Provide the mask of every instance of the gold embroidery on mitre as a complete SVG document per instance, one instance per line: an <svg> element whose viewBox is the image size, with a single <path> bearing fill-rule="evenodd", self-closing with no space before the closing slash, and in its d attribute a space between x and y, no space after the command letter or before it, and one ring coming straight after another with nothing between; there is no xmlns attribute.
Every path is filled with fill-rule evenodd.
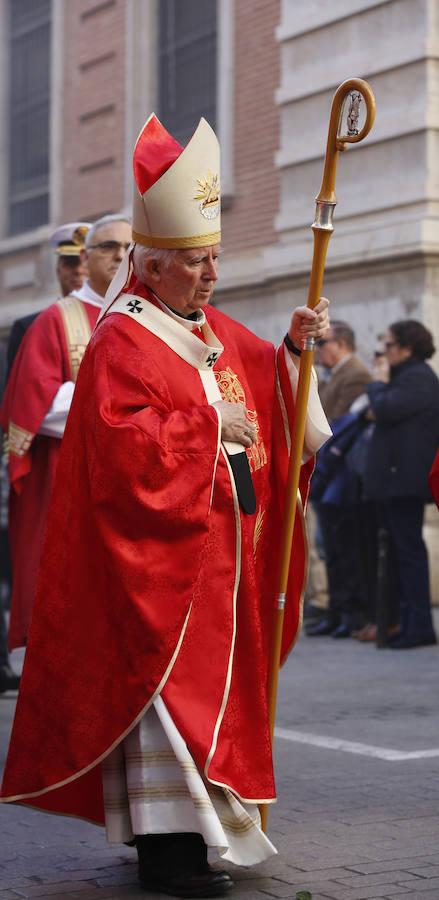
<svg viewBox="0 0 439 900"><path fill-rule="evenodd" d="M264 522L265 510L262 510L262 507L260 505L257 516L254 529L253 538L253 550L254 558L256 558L257 548L262 532L263 524Z"/></svg>
<svg viewBox="0 0 439 900"><path fill-rule="evenodd" d="M8 434L5 443L6 455L13 454L19 457L23 457L27 452L35 435L32 433L10 422L8 430Z"/></svg>
<svg viewBox="0 0 439 900"><path fill-rule="evenodd" d="M214 372L223 399L229 402L246 404L245 392L236 374L227 366L226 370ZM258 419L256 411L247 409L247 418L255 425L256 431L256 441L251 447L246 449L251 472L254 472L263 467L267 462L267 456L264 444L260 434Z"/></svg>
<svg viewBox="0 0 439 900"><path fill-rule="evenodd" d="M197 179L198 189L198 193L195 194L194 199L200 201L199 208L203 217L210 220L218 217L220 210L220 189L219 176L209 171L206 178Z"/></svg>

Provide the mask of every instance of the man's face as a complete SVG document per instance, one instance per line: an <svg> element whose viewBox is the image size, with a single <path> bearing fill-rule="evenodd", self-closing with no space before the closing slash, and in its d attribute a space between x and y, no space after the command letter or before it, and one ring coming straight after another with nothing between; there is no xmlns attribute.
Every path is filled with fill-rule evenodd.
<svg viewBox="0 0 439 900"><path fill-rule="evenodd" d="M98 229L93 238L93 245L87 248L85 252L88 266L90 286L99 294L103 296L117 271L131 240L131 227L127 222L117 221L104 225Z"/></svg>
<svg viewBox="0 0 439 900"><path fill-rule="evenodd" d="M77 290L81 288L84 280L87 276L87 269L85 261L79 256L60 256L57 263L56 272L63 296L70 294L73 290Z"/></svg>
<svg viewBox="0 0 439 900"><path fill-rule="evenodd" d="M173 255L171 262L167 267L160 266L157 278L150 285L157 293L164 302L181 315L186 316L206 306L210 301L218 275L218 266L219 244L211 247L195 248L179 250Z"/></svg>
<svg viewBox="0 0 439 900"><path fill-rule="evenodd" d="M318 342L317 349L317 355L316 360L318 364L330 369L331 369L349 352L343 342L338 341L334 336L332 328L330 328L324 338Z"/></svg>

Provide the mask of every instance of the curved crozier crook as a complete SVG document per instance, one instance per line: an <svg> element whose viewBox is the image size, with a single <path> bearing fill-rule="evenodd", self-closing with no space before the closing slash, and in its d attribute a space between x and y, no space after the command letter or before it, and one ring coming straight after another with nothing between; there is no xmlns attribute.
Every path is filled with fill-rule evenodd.
<svg viewBox="0 0 439 900"><path fill-rule="evenodd" d="M333 99L333 104L339 111L337 118L338 123L336 137L336 145L338 150L343 150L346 143L357 143L364 139L370 131L374 123L375 118L376 106L374 95L368 83L362 79L354 78L347 80L340 85ZM364 123L360 129L357 128L360 110L360 105L364 101L366 111ZM349 96L351 100L345 124L342 119L345 108L345 103ZM343 124L347 128L344 132Z"/></svg>
<svg viewBox="0 0 439 900"><path fill-rule="evenodd" d="M361 78L351 78L344 81L338 88L334 95L331 107L327 144L323 176L320 191L317 197L317 201L336 202L335 187L338 153L346 149L346 145L350 143L357 143L365 138L373 126L376 106L373 93L368 83ZM358 133L346 134L340 133L341 119L346 99L351 92L359 93L364 101L366 109L365 121Z"/></svg>

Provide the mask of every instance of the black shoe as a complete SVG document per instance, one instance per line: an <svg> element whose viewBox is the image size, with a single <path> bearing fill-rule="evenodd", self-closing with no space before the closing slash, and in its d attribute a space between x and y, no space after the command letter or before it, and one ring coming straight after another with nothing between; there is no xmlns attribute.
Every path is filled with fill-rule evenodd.
<svg viewBox="0 0 439 900"><path fill-rule="evenodd" d="M315 624L322 619L326 617L326 609L315 606L312 602L308 602L304 604L303 617L304 621Z"/></svg>
<svg viewBox="0 0 439 900"><path fill-rule="evenodd" d="M159 892L172 896L192 898L221 896L231 890L233 882L227 872L212 870L207 861L207 847L201 834L197 833L169 833L162 834L136 835L136 844L139 860L139 878L141 886L146 890Z"/></svg>
<svg viewBox="0 0 439 900"><path fill-rule="evenodd" d="M389 641L388 645L390 649L412 649L417 647L437 645L437 640L436 635L433 634L425 638L418 638L418 639L401 636L399 636Z"/></svg>
<svg viewBox="0 0 439 900"><path fill-rule="evenodd" d="M173 875L156 875L150 877L143 875L140 880L141 887L148 891L158 892L171 896L187 898L197 898L221 896L229 892L234 886L233 880L226 871L220 871L208 868L200 873Z"/></svg>
<svg viewBox="0 0 439 900"><path fill-rule="evenodd" d="M0 667L0 693L3 693L7 691L17 691L19 687L20 683L20 676L14 673L10 666L7 664Z"/></svg>
<svg viewBox="0 0 439 900"><path fill-rule="evenodd" d="M346 638L350 637L351 633L350 625L349 627L346 623L342 623L333 630L331 634L332 638L339 639Z"/></svg>
<svg viewBox="0 0 439 900"><path fill-rule="evenodd" d="M332 634L336 630L337 626L331 620L324 616L318 623L309 625L305 630L307 636L326 636Z"/></svg>

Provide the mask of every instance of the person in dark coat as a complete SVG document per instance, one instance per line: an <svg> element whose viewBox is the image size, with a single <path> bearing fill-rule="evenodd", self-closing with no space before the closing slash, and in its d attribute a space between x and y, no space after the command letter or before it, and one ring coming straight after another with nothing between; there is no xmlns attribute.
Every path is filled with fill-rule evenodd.
<svg viewBox="0 0 439 900"><path fill-rule="evenodd" d="M318 463L312 484L311 493L318 519L325 557L329 590L329 607L318 621L310 623L305 629L308 637L316 637L330 634L336 639L349 637L351 631L364 625L365 593L361 568L360 523L362 512L359 501L358 479L350 473L342 458L336 472L331 473L330 482L321 497L317 483L330 457L326 454ZM339 423L343 426L345 417L354 402L362 395L371 376L368 370L356 355L355 335L348 323L334 319L326 336L318 343L318 356L320 364L330 370L331 375L327 382L319 385L319 393L324 411L334 431L338 431Z"/></svg>
<svg viewBox="0 0 439 900"><path fill-rule="evenodd" d="M371 408L376 424L369 451L365 474L365 490L368 497L379 502L383 524L388 528L396 576L395 583L399 601L401 634L390 643L394 648L401 649L437 643L431 613L428 558L422 534L425 503L433 501L427 480L439 441L439 381L433 370L426 362L435 352L432 335L420 322L405 319L391 325L385 337L385 355L376 362L372 381L367 388Z"/></svg>

